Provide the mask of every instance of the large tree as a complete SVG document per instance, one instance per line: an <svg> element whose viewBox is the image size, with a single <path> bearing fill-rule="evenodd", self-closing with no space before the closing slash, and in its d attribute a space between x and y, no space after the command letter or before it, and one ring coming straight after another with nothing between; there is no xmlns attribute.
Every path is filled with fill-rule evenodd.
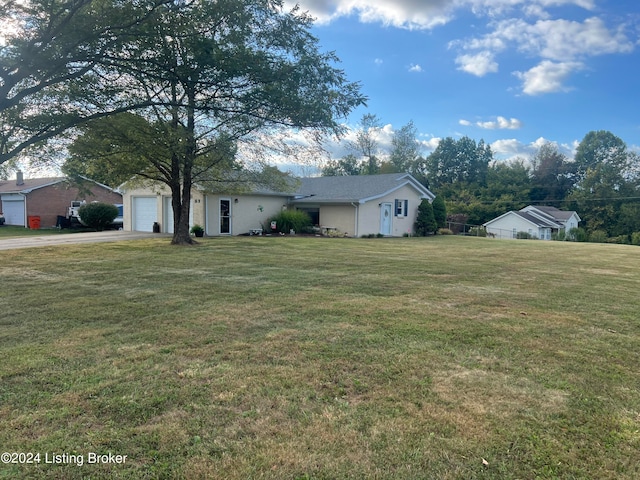
<svg viewBox="0 0 640 480"><path fill-rule="evenodd" d="M540 146L531 158L531 190L530 197L533 202L544 202L551 203L556 206L559 206L569 193L573 185L574 173L572 168L575 164L571 165L565 155L559 152L558 148L554 143L547 142Z"/></svg>
<svg viewBox="0 0 640 480"><path fill-rule="evenodd" d="M134 60L121 56L122 50L132 36L138 35L148 22L155 23L158 9L173 4L173 0L139 0L132 2L108 0L0 0L0 129L0 165L4 164L34 145L38 145L88 120L131 108L130 102L118 94L119 82L105 81L116 60Z"/></svg>
<svg viewBox="0 0 640 480"><path fill-rule="evenodd" d="M176 0L154 10L154 22L142 22L114 49L109 51L99 70L102 84L112 87L111 96L125 108L134 111L157 136L148 151L156 147L164 161L152 163L158 174L155 179L164 182L171 191L175 226L173 244L191 243L188 221L191 192L196 171L208 168L208 158L217 166L231 145L269 129L306 128L327 133L341 133L340 121L355 107L364 102L359 83L348 83L344 72L334 66L338 59L333 52L321 53L317 40L310 32L313 19L297 8L286 11L281 0ZM116 0L102 0L115 5L123 3Z"/></svg>
<svg viewBox="0 0 640 480"><path fill-rule="evenodd" d="M364 114L361 119L355 135L355 139L350 144L351 149L357 154L364 158L364 162L361 169L363 174L373 175L379 173L380 168L379 153L379 147L378 134L382 128L381 120L374 114Z"/></svg>
<svg viewBox="0 0 640 480"><path fill-rule="evenodd" d="M196 158L216 157L218 148L269 128L298 127L340 133L340 120L365 99L359 94L359 84L347 82L344 72L333 66L337 59L333 53L321 53L317 39L309 32L313 19L296 8L286 12L279 0L202 0L182 2L164 11L157 24L149 27L146 34L131 40L129 55L139 60L129 69L122 71L130 88L137 96L136 103L149 102L154 106L139 112L165 127L171 155L170 164L162 173L163 180L171 190L175 223L173 243L190 243L188 217Z"/></svg>
<svg viewBox="0 0 640 480"><path fill-rule="evenodd" d="M578 180L570 197L589 231L601 230L613 236L632 234L632 229L637 228L638 198L640 191L640 181L638 155L628 151L624 141L608 131L593 131L588 133L580 143L575 156L575 165Z"/></svg>
<svg viewBox="0 0 640 480"><path fill-rule="evenodd" d="M389 161L393 168L397 172L410 172L414 166L415 162L419 158L421 147L420 143L417 139L417 129L412 120L395 132L392 138L392 149L390 154Z"/></svg>
<svg viewBox="0 0 640 480"><path fill-rule="evenodd" d="M425 164L429 187L436 189L456 183L479 186L485 185L488 167L493 155L490 146L486 145L483 140L478 143L466 136L458 140L448 137L443 139L438 146L427 158Z"/></svg>

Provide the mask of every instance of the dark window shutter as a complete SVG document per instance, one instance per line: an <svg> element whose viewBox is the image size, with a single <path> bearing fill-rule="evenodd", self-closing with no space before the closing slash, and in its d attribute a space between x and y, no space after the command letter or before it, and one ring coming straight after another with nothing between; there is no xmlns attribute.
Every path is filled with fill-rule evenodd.
<svg viewBox="0 0 640 480"><path fill-rule="evenodd" d="M405 217L408 216L408 200L404 200L404 215Z"/></svg>

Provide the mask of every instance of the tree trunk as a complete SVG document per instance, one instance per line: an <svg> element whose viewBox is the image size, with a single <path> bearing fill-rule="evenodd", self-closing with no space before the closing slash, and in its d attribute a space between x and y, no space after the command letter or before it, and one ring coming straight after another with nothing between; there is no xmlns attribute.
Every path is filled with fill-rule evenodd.
<svg viewBox="0 0 640 480"><path fill-rule="evenodd" d="M178 181L172 187L172 194L174 199L172 205L174 212L174 235L172 240L172 244L177 245L190 245L198 243L191 237L190 233L189 218L193 180L193 166L196 158L195 125L195 93L189 90L189 106L187 109L187 124L184 139L185 141L184 150L181 151L181 155L175 155L174 162L176 162L181 174L176 177L182 179L182 186Z"/></svg>
<svg viewBox="0 0 640 480"><path fill-rule="evenodd" d="M171 243L174 245L190 245L198 243L190 236L189 216L191 191L190 193L191 184L188 191L184 188L181 190L179 186L174 190L172 187L172 206L174 217L174 231Z"/></svg>

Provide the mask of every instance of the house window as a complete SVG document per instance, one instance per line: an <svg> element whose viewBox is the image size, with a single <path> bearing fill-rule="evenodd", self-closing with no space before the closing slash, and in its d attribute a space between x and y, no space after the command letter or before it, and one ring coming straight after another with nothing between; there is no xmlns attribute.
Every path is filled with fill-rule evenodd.
<svg viewBox="0 0 640 480"><path fill-rule="evenodd" d="M395 202L395 216L397 217L408 216L408 200L404 200L396 199Z"/></svg>

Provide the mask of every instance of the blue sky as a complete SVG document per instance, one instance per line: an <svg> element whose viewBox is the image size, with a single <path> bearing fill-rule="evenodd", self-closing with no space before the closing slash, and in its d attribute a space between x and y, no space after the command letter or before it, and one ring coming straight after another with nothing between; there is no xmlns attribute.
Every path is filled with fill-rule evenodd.
<svg viewBox="0 0 640 480"><path fill-rule="evenodd" d="M361 82L363 93L369 97L368 107L355 110L347 123L355 127L364 113L376 114L385 126L380 143L386 143L393 132L412 120L418 129L427 155L441 138L468 136L491 144L496 159L527 157L544 141L555 142L562 152L571 157L578 142L591 130L608 130L623 139L630 148L638 149L640 141L640 2L634 0L299 0L300 7L317 18L312 32L319 38L322 49L335 51L350 80Z"/></svg>

